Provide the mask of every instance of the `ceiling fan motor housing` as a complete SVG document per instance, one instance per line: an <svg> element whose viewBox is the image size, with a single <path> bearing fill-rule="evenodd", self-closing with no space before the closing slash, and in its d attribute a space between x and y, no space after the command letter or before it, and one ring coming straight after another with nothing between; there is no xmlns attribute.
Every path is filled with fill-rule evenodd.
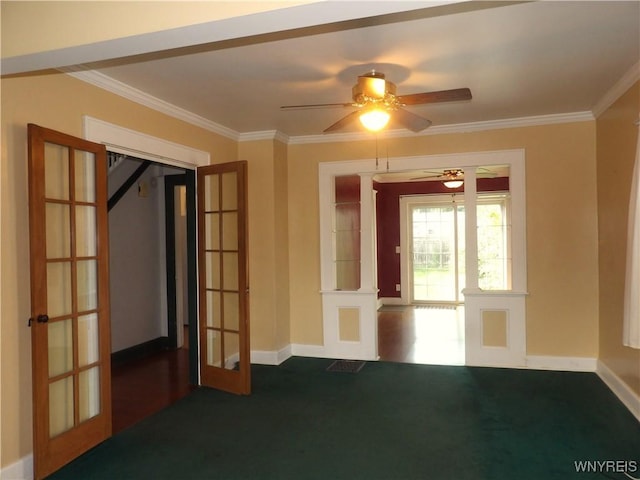
<svg viewBox="0 0 640 480"><path fill-rule="evenodd" d="M451 179L456 179L463 176L463 170L459 169L446 169L448 170L444 170L443 175L445 177Z"/></svg>
<svg viewBox="0 0 640 480"><path fill-rule="evenodd" d="M375 103L386 103L393 104L395 99L396 91L396 84L385 80L385 75L374 71L365 75L359 76L357 84L352 87L352 97L354 102L359 106Z"/></svg>

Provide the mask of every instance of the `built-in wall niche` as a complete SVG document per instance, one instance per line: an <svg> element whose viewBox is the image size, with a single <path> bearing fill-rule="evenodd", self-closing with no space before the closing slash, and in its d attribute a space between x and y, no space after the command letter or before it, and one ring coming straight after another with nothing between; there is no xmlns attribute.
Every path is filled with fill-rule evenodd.
<svg viewBox="0 0 640 480"><path fill-rule="evenodd" d="M335 290L354 291L360 289L361 243L360 220L361 216L360 199L360 175L347 175L335 177L333 238L334 252Z"/></svg>

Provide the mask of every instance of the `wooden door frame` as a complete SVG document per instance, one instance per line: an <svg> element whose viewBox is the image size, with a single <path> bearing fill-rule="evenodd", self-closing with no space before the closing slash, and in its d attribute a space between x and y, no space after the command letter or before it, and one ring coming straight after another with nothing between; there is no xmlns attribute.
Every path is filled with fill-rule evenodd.
<svg viewBox="0 0 640 480"><path fill-rule="evenodd" d="M195 182L196 176L195 170L185 169L185 174L164 176L165 188L165 217L166 239L166 268L167 286L168 330L169 344L175 348L177 341L175 302L175 236L174 223L168 220L174 218L174 187L180 185L186 186L187 217L187 279L188 299L187 297L189 324L188 332L189 354L189 377L191 385L197 385L199 381L198 369L199 359L198 329L197 264L197 248L196 239L197 235ZM173 331L171 327L172 317L174 326Z"/></svg>
<svg viewBox="0 0 640 480"><path fill-rule="evenodd" d="M110 151L185 169L187 176L187 204L194 207L189 207L187 217L187 231L192 235L194 240L187 241L194 244L197 237L196 196L196 171L198 167L211 165L211 156L209 152L193 148L164 139L156 137L85 115L83 119L83 127L84 135L88 140L106 145ZM197 253L194 248L188 255L189 272L188 287L190 293L189 304L189 317L198 319L198 300ZM190 350L190 382L194 385L200 385L199 370L199 356L198 333L197 328L189 331L189 338L190 346L196 346Z"/></svg>

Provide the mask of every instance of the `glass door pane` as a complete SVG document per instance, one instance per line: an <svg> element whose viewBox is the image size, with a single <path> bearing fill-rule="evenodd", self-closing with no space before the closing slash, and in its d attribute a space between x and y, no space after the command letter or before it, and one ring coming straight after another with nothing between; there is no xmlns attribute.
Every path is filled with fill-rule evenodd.
<svg viewBox="0 0 640 480"><path fill-rule="evenodd" d="M206 357L208 366L226 369L235 369L240 359L240 351L231 339L239 334L239 325L236 319L239 318L239 303L228 302L227 297L239 297L238 226L237 177L236 172L209 174L204 183L204 213L205 263L205 280L207 319L204 325L207 353Z"/></svg>
<svg viewBox="0 0 640 480"><path fill-rule="evenodd" d="M49 417L55 420L49 432L50 437L54 437L100 413L98 369L95 365L99 359L98 298L98 272L95 179L95 153L47 143L44 150L46 249L47 277L48 349L50 392ZM93 329L87 329L87 318L93 319Z"/></svg>
<svg viewBox="0 0 640 480"><path fill-rule="evenodd" d="M417 204L410 207L410 249L412 292L413 301L421 302L457 302L458 278L459 273L457 268L459 253L457 247L457 220L456 215L459 208L453 205L433 205Z"/></svg>

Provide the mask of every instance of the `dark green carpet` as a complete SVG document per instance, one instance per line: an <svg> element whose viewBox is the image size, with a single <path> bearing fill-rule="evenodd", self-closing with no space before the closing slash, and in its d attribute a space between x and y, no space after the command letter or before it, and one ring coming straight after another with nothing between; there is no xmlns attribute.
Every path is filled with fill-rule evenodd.
<svg viewBox="0 0 640 480"><path fill-rule="evenodd" d="M627 479L622 473L576 473L574 461L618 460L640 462L640 425L595 374L479 368L412 365L369 362L358 374L324 371L332 360L292 358L279 367L252 366L253 395L241 397L201 388L171 407L118 434L54 474L50 479L118 479L382 479L493 480L512 479L553 480L602 478Z"/></svg>

